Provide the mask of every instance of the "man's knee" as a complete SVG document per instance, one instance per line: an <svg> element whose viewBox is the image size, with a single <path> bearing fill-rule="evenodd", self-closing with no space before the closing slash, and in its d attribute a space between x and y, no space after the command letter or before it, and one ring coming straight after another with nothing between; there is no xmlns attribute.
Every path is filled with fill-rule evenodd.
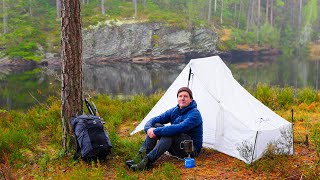
<svg viewBox="0 0 320 180"><path fill-rule="evenodd" d="M158 143L161 143L172 144L173 140L173 137L169 137L163 136L165 137L161 137Z"/></svg>

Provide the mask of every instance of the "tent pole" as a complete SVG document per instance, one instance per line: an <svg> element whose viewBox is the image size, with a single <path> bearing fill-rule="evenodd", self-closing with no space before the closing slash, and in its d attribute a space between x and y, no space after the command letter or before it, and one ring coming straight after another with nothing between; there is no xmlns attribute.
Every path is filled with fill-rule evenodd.
<svg viewBox="0 0 320 180"><path fill-rule="evenodd" d="M294 153L294 111L295 110L291 109L292 117L292 141L293 151L293 155Z"/></svg>
<svg viewBox="0 0 320 180"><path fill-rule="evenodd" d="M252 158L250 164L253 162L254 152L255 152L256 144L258 134L258 130L256 133L256 134L254 147L252 155Z"/></svg>
<svg viewBox="0 0 320 180"><path fill-rule="evenodd" d="M191 67L189 70L188 80L188 84L187 87L189 87L189 84L192 72Z"/></svg>

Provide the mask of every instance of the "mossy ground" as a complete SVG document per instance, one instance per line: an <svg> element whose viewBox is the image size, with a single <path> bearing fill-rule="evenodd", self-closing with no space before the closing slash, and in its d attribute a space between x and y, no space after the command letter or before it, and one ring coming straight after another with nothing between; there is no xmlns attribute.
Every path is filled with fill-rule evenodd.
<svg viewBox="0 0 320 180"><path fill-rule="evenodd" d="M216 151L205 148L196 160L196 167L191 169L185 169L183 161L170 156L164 155L154 164L152 169L140 172L134 172L127 168L124 162L134 156L144 138L144 133L139 133L133 136L128 135L134 129L162 95L162 91L148 97L137 95L127 99L115 98L104 95L96 95L93 100L99 109L101 116L106 122L105 126L109 133L113 146L112 154L105 161L87 163L80 160L72 160L72 154L64 154L62 150L61 141L62 132L60 116L60 100L56 98L50 98L47 103L32 108L27 112L9 111L0 111L1 118L0 125L0 179L228 179L274 179L278 178L287 179L319 179L320 175L319 165L320 129L320 113L319 92L300 90L305 93L304 100L301 95L300 100L290 101L280 101L283 103L270 103L270 97L274 102L278 96L269 96L263 86L259 86L252 94L259 95L260 100L270 104L277 113L291 122L291 110L294 109L294 155L275 155L268 152L265 157L249 165L237 159ZM270 88L271 91L279 92L279 89ZM318 98L313 98L314 92ZM312 97L314 101L307 101ZM288 94L292 91L284 91Z"/></svg>

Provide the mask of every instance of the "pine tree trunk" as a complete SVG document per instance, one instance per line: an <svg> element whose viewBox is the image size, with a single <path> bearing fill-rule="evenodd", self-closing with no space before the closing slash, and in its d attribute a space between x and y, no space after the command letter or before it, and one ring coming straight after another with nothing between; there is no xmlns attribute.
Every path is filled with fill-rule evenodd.
<svg viewBox="0 0 320 180"><path fill-rule="evenodd" d="M63 147L66 153L68 153L74 148L74 144L72 128L70 122L71 117L73 116L82 114L83 111L82 92L83 75L82 68L82 39L80 9L80 0L62 0L62 17L61 21L62 35L61 44L62 42L62 57L63 61L62 68L62 81L61 108L63 135Z"/></svg>

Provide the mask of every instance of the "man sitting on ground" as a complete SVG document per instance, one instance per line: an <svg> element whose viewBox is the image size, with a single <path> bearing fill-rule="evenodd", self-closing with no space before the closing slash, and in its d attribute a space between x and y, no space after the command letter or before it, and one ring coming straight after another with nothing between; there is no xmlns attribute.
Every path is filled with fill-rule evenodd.
<svg viewBox="0 0 320 180"><path fill-rule="evenodd" d="M126 163L133 171L146 169L149 167L163 154L167 151L171 154L178 157L183 158L189 155L182 149L180 149L180 145L183 141L192 139L195 151L191 154L191 158L197 156L200 152L202 147L203 137L203 124L201 115L197 107L196 101L193 98L192 91L187 87L183 87L178 90L177 95L178 105L168 110L162 114L149 120L145 125L144 130L147 135L145 140L139 150L139 155L142 159L139 163L135 164L133 160L126 161ZM168 123L172 123L168 127L163 125Z"/></svg>

